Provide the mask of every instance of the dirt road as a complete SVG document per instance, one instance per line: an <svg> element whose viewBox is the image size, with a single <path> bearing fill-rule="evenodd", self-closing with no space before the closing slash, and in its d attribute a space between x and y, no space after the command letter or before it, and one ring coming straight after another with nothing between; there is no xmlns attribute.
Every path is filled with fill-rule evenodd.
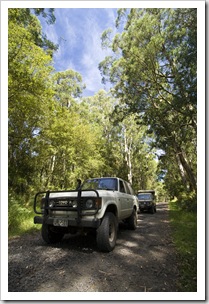
<svg viewBox="0 0 209 304"><path fill-rule="evenodd" d="M118 235L117 243L114 251L107 253L102 253L98 251L94 236L74 235L66 235L62 242L52 246L47 246L42 240L39 232L29 234L9 240L9 292L110 292L173 292L178 291L176 284L178 277L177 257L170 233L170 227L168 219L168 207L166 203L161 203L157 205L157 213L153 214L145 213L138 214L138 226L135 231L127 230L124 225L120 225Z"/></svg>

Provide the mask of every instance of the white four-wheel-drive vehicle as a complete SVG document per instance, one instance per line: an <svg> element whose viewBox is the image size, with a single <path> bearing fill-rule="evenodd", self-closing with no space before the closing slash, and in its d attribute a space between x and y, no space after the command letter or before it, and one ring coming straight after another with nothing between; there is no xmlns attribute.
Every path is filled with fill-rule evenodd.
<svg viewBox="0 0 209 304"><path fill-rule="evenodd" d="M115 246L117 237L118 224L121 220L127 222L129 228L135 230L137 226L138 201L134 192L129 183L119 178L113 177L104 177L100 178L95 178L85 181L82 185L78 185L77 190L55 191L38 192L35 196L34 203L34 209L35 213L40 215L34 217L34 223L38 224L42 224L42 239L49 244L61 241L65 233L74 233L80 230L88 231L92 230L96 231L97 246L102 251L109 252L113 250Z"/></svg>

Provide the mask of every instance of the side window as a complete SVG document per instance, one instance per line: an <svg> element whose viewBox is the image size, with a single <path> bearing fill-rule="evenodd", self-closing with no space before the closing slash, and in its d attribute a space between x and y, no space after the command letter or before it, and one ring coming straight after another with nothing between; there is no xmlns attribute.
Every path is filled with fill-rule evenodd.
<svg viewBox="0 0 209 304"><path fill-rule="evenodd" d="M125 184L126 192L127 194L131 194L131 190L128 183L126 181L124 182Z"/></svg>
<svg viewBox="0 0 209 304"><path fill-rule="evenodd" d="M125 193L126 193L123 181L121 180L119 180L120 190L120 192Z"/></svg>
<svg viewBox="0 0 209 304"><path fill-rule="evenodd" d="M135 195L134 191L131 186L127 181L126 184L128 189L127 193L132 194L130 195Z"/></svg>

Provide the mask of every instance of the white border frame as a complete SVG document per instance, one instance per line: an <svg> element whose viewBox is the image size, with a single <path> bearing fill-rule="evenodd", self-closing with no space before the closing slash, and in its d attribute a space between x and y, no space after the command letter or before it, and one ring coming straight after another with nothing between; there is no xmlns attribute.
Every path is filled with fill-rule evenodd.
<svg viewBox="0 0 209 304"><path fill-rule="evenodd" d="M205 270L205 204L205 124L205 54L205 1L1 1L1 89L1 176L1 272L1 300L64 300L112 300L124 300L128 301L133 300L176 300L180 301L191 300L205 300ZM8 18L7 13L8 9L13 7L18 8L30 7L57 8L124 8L122 7L130 8L134 7L147 8L155 7L158 8L197 8L197 24L198 28L197 51L197 75L198 93L197 97L198 111L198 139L197 143L198 165L198 211L197 216L198 220L197 243L198 248L197 269L197 279L198 285L197 292L169 293L139 293L135 292L131 293L108 293L73 293L53 292L49 293L35 292L8 292L8 221L7 217L8 211L8 195L7 191L8 187L8 173L7 175L8 167L8 141L7 137L8 131L7 119L8 115L8 107L7 102L8 98L8 73L7 69L8 65Z"/></svg>

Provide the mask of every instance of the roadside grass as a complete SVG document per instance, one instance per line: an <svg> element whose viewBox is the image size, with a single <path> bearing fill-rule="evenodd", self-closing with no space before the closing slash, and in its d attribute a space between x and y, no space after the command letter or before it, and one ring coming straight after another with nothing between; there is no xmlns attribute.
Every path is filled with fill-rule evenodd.
<svg viewBox="0 0 209 304"><path fill-rule="evenodd" d="M188 292L197 292L197 216L196 212L191 212L183 210L179 207L177 202L169 202L169 215L172 227L173 235L173 239L178 253L179 261L180 279L178 283L179 291Z"/></svg>
<svg viewBox="0 0 209 304"><path fill-rule="evenodd" d="M34 213L31 202L28 203L27 206L23 206L22 201L22 199L13 196L9 196L8 220L8 235L10 239L10 237L19 236L25 233L40 230L40 225L35 225L33 221L34 215Z"/></svg>
<svg viewBox="0 0 209 304"><path fill-rule="evenodd" d="M26 233L30 233L31 232L40 230L41 226L42 225L36 225L33 223L34 213L29 211L25 213L25 217L19 218L16 221L15 225L10 225L8 230L8 234L9 238L22 235Z"/></svg>

